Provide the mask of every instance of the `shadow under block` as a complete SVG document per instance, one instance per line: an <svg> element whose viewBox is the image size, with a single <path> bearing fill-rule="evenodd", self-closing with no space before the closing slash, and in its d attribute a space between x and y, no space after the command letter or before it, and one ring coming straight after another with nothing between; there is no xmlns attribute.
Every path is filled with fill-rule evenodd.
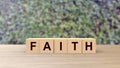
<svg viewBox="0 0 120 68"><path fill-rule="evenodd" d="M69 39L68 40L68 53L81 53L82 51L82 39L80 38L71 38Z"/></svg>
<svg viewBox="0 0 120 68"><path fill-rule="evenodd" d="M26 40L26 53L40 53L39 49L40 51L39 40L40 39L35 39L29 38Z"/></svg>
<svg viewBox="0 0 120 68"><path fill-rule="evenodd" d="M40 39L39 43L40 41L40 53L53 53L53 43L54 39L50 38L44 38L46 39L42 38L44 39Z"/></svg>
<svg viewBox="0 0 120 68"><path fill-rule="evenodd" d="M54 53L67 53L67 38L55 38L54 41Z"/></svg>
<svg viewBox="0 0 120 68"><path fill-rule="evenodd" d="M82 49L83 53L96 53L96 40L92 38L83 38L82 41Z"/></svg>

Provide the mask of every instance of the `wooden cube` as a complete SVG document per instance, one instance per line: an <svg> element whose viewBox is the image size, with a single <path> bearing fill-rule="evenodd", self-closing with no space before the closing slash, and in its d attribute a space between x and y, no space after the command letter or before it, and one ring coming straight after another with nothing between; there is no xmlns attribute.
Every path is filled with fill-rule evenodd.
<svg viewBox="0 0 120 68"><path fill-rule="evenodd" d="M54 53L67 53L67 38L55 38L54 41Z"/></svg>
<svg viewBox="0 0 120 68"><path fill-rule="evenodd" d="M80 38L69 38L68 41L68 53L81 53L82 51L82 39Z"/></svg>
<svg viewBox="0 0 120 68"><path fill-rule="evenodd" d="M40 42L39 40L40 44L40 53L53 53L53 44L54 46L53 41L55 39L49 38L40 38Z"/></svg>
<svg viewBox="0 0 120 68"><path fill-rule="evenodd" d="M83 53L96 53L96 40L93 38L82 38L82 47Z"/></svg>
<svg viewBox="0 0 120 68"><path fill-rule="evenodd" d="M39 39L37 38L30 38L26 39L26 53L40 53L40 50L39 52L40 48L39 43Z"/></svg>

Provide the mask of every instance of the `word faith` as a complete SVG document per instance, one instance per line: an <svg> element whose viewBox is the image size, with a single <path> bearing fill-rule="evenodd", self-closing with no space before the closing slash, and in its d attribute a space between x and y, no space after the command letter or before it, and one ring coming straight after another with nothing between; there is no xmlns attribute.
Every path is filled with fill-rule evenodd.
<svg viewBox="0 0 120 68"><path fill-rule="evenodd" d="M26 53L96 53L96 40L93 38L30 38L26 39Z"/></svg>

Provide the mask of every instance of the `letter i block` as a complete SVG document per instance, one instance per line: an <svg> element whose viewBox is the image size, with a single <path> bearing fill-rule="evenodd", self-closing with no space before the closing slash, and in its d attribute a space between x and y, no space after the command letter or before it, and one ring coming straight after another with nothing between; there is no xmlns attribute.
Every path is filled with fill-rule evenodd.
<svg viewBox="0 0 120 68"><path fill-rule="evenodd" d="M82 44L83 48L82 47L83 53L96 53L96 40L93 38L83 38Z"/></svg>
<svg viewBox="0 0 120 68"><path fill-rule="evenodd" d="M39 43L39 39L35 38L30 38L26 39L26 53L39 53L40 51L39 52L40 48Z"/></svg>
<svg viewBox="0 0 120 68"><path fill-rule="evenodd" d="M80 38L72 38L68 39L68 53L81 53L82 51L82 46L81 42L82 44L82 39Z"/></svg>
<svg viewBox="0 0 120 68"><path fill-rule="evenodd" d="M40 38L40 53L53 53L53 39L51 38Z"/></svg>
<svg viewBox="0 0 120 68"><path fill-rule="evenodd" d="M67 38L55 38L54 41L54 53L67 53Z"/></svg>

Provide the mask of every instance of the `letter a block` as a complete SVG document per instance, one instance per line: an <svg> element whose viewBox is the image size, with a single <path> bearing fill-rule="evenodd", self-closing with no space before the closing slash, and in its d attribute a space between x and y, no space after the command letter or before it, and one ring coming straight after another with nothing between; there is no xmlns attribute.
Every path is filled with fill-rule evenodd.
<svg viewBox="0 0 120 68"><path fill-rule="evenodd" d="M39 39L28 38L26 41L26 53L39 53L40 48L39 43Z"/></svg>
<svg viewBox="0 0 120 68"><path fill-rule="evenodd" d="M96 40L92 38L83 38L82 41L82 45L83 47L82 46L83 53L96 53Z"/></svg>
<svg viewBox="0 0 120 68"><path fill-rule="evenodd" d="M40 42L40 53L53 53L53 41L55 41L51 38L41 38L39 42Z"/></svg>
<svg viewBox="0 0 120 68"><path fill-rule="evenodd" d="M55 38L54 41L54 53L67 53L67 38Z"/></svg>
<svg viewBox="0 0 120 68"><path fill-rule="evenodd" d="M71 38L69 39L68 40L68 53L81 53L82 51L82 39L80 38Z"/></svg>

